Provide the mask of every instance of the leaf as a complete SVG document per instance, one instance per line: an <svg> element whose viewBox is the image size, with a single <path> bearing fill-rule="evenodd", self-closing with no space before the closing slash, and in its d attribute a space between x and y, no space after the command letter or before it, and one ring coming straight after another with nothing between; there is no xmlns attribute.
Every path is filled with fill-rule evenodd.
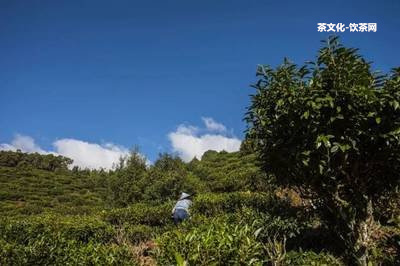
<svg viewBox="0 0 400 266"><path fill-rule="evenodd" d="M344 152L350 149L352 147L348 144L343 144L345 145L339 145L340 150L343 152Z"/></svg>
<svg viewBox="0 0 400 266"><path fill-rule="evenodd" d="M331 152L334 153L339 149L339 146L336 145L331 148Z"/></svg>
<svg viewBox="0 0 400 266"><path fill-rule="evenodd" d="M175 255L176 262L178 266L186 266L187 264L186 262L181 255L182 254L180 254L177 252L176 251L174 255Z"/></svg>
<svg viewBox="0 0 400 266"><path fill-rule="evenodd" d="M396 111L399 107L399 102L398 101L394 101L394 102L393 106Z"/></svg>
<svg viewBox="0 0 400 266"><path fill-rule="evenodd" d="M375 120L377 124L380 124L381 122L381 118L380 117L376 117Z"/></svg>
<svg viewBox="0 0 400 266"><path fill-rule="evenodd" d="M261 231L262 231L263 227L261 227L254 232L254 236L257 238Z"/></svg>
<svg viewBox="0 0 400 266"><path fill-rule="evenodd" d="M322 143L319 141L318 143L317 141L316 148L318 149L320 147Z"/></svg>

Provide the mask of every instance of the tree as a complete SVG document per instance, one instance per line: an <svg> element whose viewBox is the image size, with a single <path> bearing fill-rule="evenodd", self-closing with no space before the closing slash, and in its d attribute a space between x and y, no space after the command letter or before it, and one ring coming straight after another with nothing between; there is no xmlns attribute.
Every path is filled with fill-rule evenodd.
<svg viewBox="0 0 400 266"><path fill-rule="evenodd" d="M305 196L311 198L330 227L343 240L349 260L365 266L368 261L368 252L372 245L371 232L374 225L373 208L378 198L395 189L400 179L400 68L394 69L390 75L379 75L371 70L370 64L359 54L357 49L343 47L336 36L325 41L315 61L299 68L285 59L283 64L274 70L266 65L259 66L256 73L261 79L255 84L256 94L251 96L251 103L245 117L248 124L247 137L257 152L263 169L274 174L279 183L297 188Z"/></svg>
<svg viewBox="0 0 400 266"><path fill-rule="evenodd" d="M115 172L111 174L109 185L111 200L115 206L126 206L130 204L143 199L143 190L140 185L147 176L147 171L146 160L144 156L140 154L139 150L137 147L130 151L129 156L121 159L117 168Z"/></svg>
<svg viewBox="0 0 400 266"><path fill-rule="evenodd" d="M25 168L29 167L39 169L50 171L63 170L67 170L69 165L73 164L73 160L69 158L60 155L56 156L52 154L27 153L24 153L20 150L15 151L17 152L11 151L0 151L0 166L14 167L18 166L19 167Z"/></svg>
<svg viewBox="0 0 400 266"><path fill-rule="evenodd" d="M150 167L148 177L143 184L144 186L144 198L150 200L167 200L176 199L183 191L187 193L192 194L203 190L204 186L200 181L198 177L192 174L188 169L189 167L177 156L164 153L159 155L159 158L155 161L154 165Z"/></svg>

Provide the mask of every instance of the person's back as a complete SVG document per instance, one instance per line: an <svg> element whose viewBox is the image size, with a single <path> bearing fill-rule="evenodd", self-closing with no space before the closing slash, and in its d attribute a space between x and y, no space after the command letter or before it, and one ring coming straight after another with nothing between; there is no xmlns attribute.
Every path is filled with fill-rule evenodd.
<svg viewBox="0 0 400 266"><path fill-rule="evenodd" d="M176 224L188 218L189 218L189 208L192 202L190 199L191 195L188 194L183 192L174 207L172 211L174 222Z"/></svg>

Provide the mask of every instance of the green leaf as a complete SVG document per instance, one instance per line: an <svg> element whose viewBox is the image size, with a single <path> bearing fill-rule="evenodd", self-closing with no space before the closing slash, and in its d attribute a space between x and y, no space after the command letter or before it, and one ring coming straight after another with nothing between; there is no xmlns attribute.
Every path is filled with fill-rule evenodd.
<svg viewBox="0 0 400 266"><path fill-rule="evenodd" d="M393 106L396 111L399 107L399 102L395 100Z"/></svg>
<svg viewBox="0 0 400 266"><path fill-rule="evenodd" d="M257 238L261 231L262 231L263 227L261 227L254 232L254 236Z"/></svg>
<svg viewBox="0 0 400 266"><path fill-rule="evenodd" d="M318 141L316 145L317 150L320 146L321 146L322 142Z"/></svg>
<svg viewBox="0 0 400 266"><path fill-rule="evenodd" d="M323 173L323 166L321 165L319 165L319 171L322 176Z"/></svg>
<svg viewBox="0 0 400 266"><path fill-rule="evenodd" d="M375 120L377 124L380 124L381 122L381 118L380 117L376 117Z"/></svg>
<svg viewBox="0 0 400 266"><path fill-rule="evenodd" d="M339 149L339 146L336 145L331 148L331 152L334 153Z"/></svg>
<svg viewBox="0 0 400 266"><path fill-rule="evenodd" d="M175 255L176 262L178 266L186 266L187 264L186 262L181 255L182 254L180 254L177 252L176 251L174 255Z"/></svg>

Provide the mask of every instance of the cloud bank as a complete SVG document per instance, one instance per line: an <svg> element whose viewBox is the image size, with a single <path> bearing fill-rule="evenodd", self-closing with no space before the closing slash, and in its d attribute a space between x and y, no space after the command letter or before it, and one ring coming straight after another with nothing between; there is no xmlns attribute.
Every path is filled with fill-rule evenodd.
<svg viewBox="0 0 400 266"><path fill-rule="evenodd" d="M82 168L97 169L103 168L108 170L112 168L115 163L118 163L120 157L128 156L129 150L126 148L115 145L111 143L101 144L91 143L74 139L60 139L53 142L54 151L49 151L43 150L40 146L35 143L34 139L28 136L25 136L17 134L10 144L6 143L0 144L0 150L10 150L15 151L18 149L24 152L37 152L41 154L52 154L65 156L73 159L73 166L77 166Z"/></svg>
<svg viewBox="0 0 400 266"><path fill-rule="evenodd" d="M183 160L187 162L191 160L195 157L200 158L205 152L209 150L233 152L239 150L241 142L241 140L233 136L230 137L226 135L227 130L225 126L217 122L211 118L202 118L206 129L203 129L189 125L179 125L175 132L168 133L168 137L171 143L173 151L178 153L178 154Z"/></svg>
<svg viewBox="0 0 400 266"><path fill-rule="evenodd" d="M98 169L102 168L107 170L112 169L114 165L118 163L120 157L124 157L129 155L129 149L112 143L98 144L70 138L58 139L52 143L52 149L48 150L41 148L32 137L18 134L17 133L11 143L0 143L0 150L10 150L14 151L19 150L30 153L36 152L42 154L48 154L61 155L73 159L73 166L77 166L81 168ZM209 150L233 152L240 149L241 140L232 135L223 124L216 122L213 118L207 117L201 117L205 127L198 127L190 125L179 125L175 131L168 134L168 137L171 143L172 151L177 153L186 163L196 157L200 159L204 152ZM147 164L152 163L147 160Z"/></svg>
<svg viewBox="0 0 400 266"><path fill-rule="evenodd" d="M112 168L114 164L118 162L120 157L128 156L129 150L123 147L120 147L110 143L101 145L99 144L86 142L84 141L72 139L61 139L54 142L53 145L57 153L64 156L68 157L74 160L74 164L80 167L84 168L97 169L101 168L110 169Z"/></svg>
<svg viewBox="0 0 400 266"><path fill-rule="evenodd" d="M28 136L24 136L19 134L17 134L12 141L10 145L6 143L0 144L0 150L10 150L15 151L19 149L19 150L30 153L35 152L41 153L44 154L48 153L40 148L35 142L34 139Z"/></svg>

